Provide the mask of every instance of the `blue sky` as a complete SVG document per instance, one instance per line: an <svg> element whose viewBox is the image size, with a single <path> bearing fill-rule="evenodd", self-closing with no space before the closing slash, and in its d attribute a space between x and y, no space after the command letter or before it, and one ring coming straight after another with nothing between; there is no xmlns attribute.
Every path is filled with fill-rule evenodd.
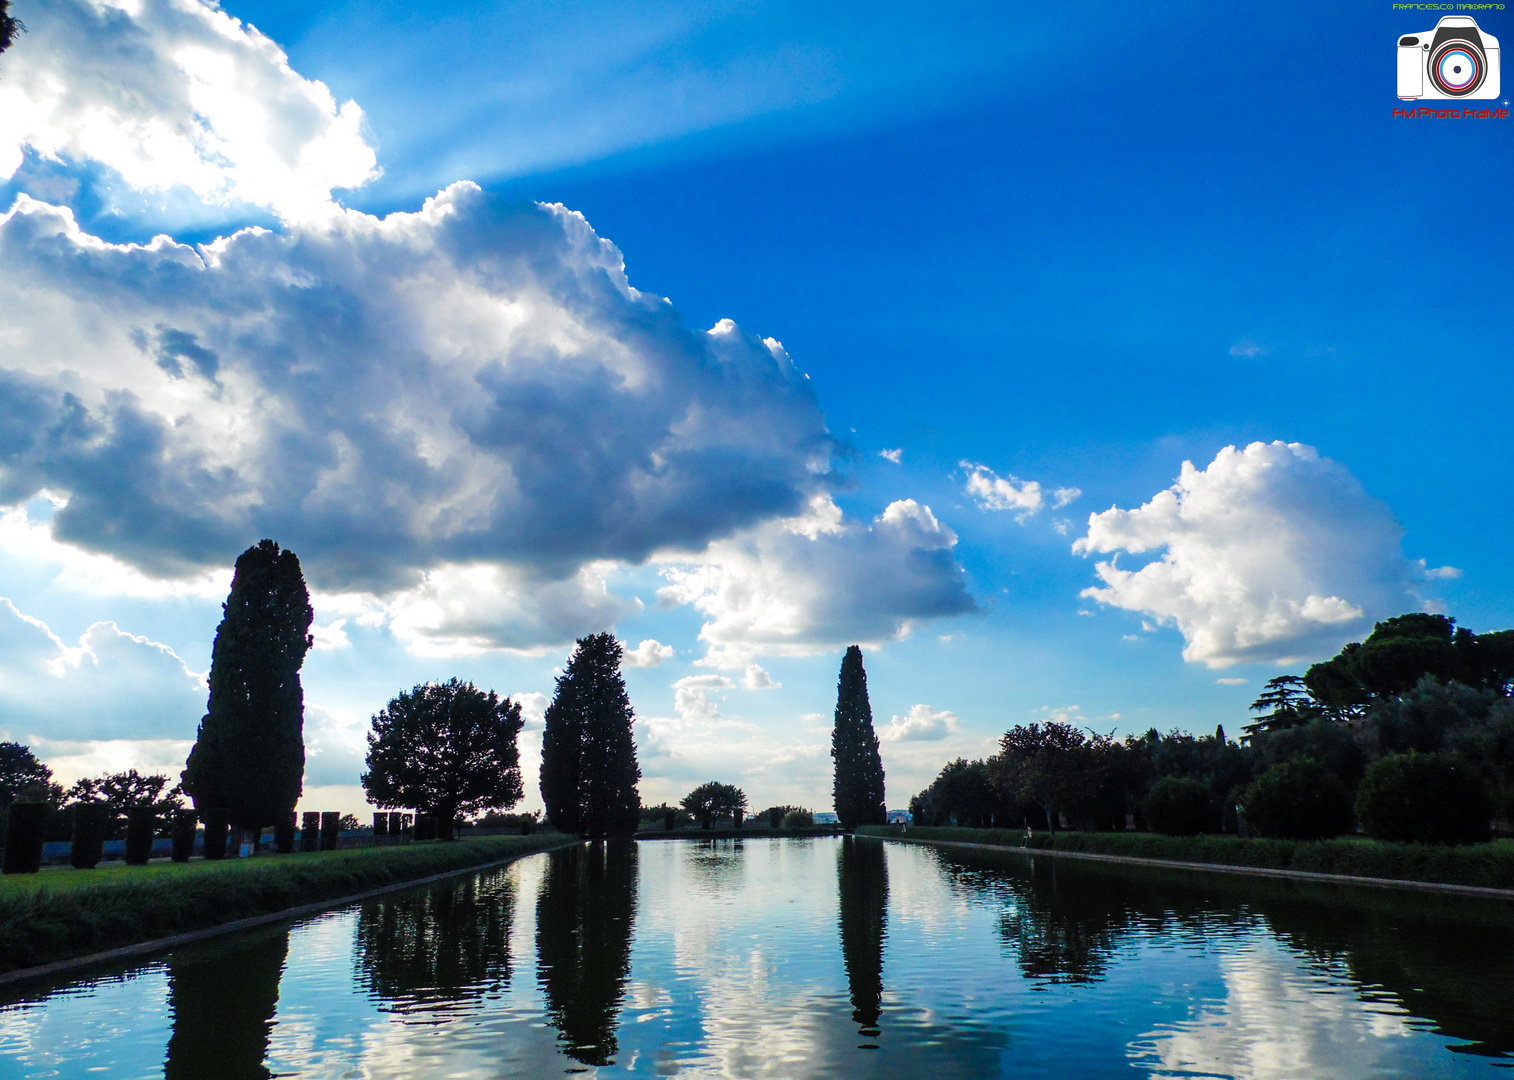
<svg viewBox="0 0 1514 1080"><path fill-rule="evenodd" d="M1063 12L1008 5L550 4L227 3L221 20L192 0L19 2L30 31L0 62L1 167L0 298L18 316L0 342L5 431L0 625L14 659L0 676L0 729L37 745L63 776L128 764L175 769L204 705L201 678L235 552L267 534L298 550L312 579L323 643L306 662L311 803L357 809L362 732L371 713L412 682L457 674L514 695L547 695L573 635L612 627L645 665L627 669L651 803L713 777L741 782L755 802L828 803L827 731L841 649L863 641L894 806L952 756L983 754L1007 725L1060 714L1100 730L1238 727L1262 681L1329 654L1383 616L1427 606L1478 630L1511 626L1506 408L1514 317L1508 294L1510 118L1395 119L1394 40L1436 20L1386 5L1171 6L1155 14L1103 3ZM1478 11L1482 31L1508 39L1514 17Z"/></svg>

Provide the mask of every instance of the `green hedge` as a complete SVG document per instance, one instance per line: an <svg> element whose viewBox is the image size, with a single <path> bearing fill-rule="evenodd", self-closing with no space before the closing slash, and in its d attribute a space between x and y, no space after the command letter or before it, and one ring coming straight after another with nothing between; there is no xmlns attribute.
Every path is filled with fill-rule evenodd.
<svg viewBox="0 0 1514 1080"><path fill-rule="evenodd" d="M0 973L21 969L316 902L335 899L385 886L531 853L572 842L558 835L534 837L491 837L457 842L350 850L316 854L170 863L79 872L58 870L24 878L8 877L0 885Z"/></svg>
<svg viewBox="0 0 1514 1080"><path fill-rule="evenodd" d="M1359 838L1306 841L1243 839L1228 835L1181 837L1141 833L1060 832L1053 840L1046 832L1033 835L1031 848L1190 862L1303 871L1389 879L1514 889L1514 840L1454 846L1395 843ZM905 836L911 839L979 843L1019 848L1025 846L1024 831L912 826L903 834L895 827L874 826L858 828L859 833L881 836Z"/></svg>

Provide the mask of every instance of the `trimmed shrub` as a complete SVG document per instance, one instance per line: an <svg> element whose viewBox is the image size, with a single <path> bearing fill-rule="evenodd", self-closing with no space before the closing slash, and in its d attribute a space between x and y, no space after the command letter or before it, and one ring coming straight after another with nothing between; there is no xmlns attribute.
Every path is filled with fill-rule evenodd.
<svg viewBox="0 0 1514 1080"><path fill-rule="evenodd" d="M408 826L405 813L396 811L389 814L389 835L391 836L403 838Z"/></svg>
<svg viewBox="0 0 1514 1080"><path fill-rule="evenodd" d="M784 816L782 822L782 827L786 829L805 828L813 827L814 823L813 812L801 808L788 811Z"/></svg>
<svg viewBox="0 0 1514 1080"><path fill-rule="evenodd" d="M337 849L340 830L340 812L321 812L319 820L320 826L320 851L332 851Z"/></svg>
<svg viewBox="0 0 1514 1080"><path fill-rule="evenodd" d="M156 830L157 820L155 810L150 804L128 807L124 857L127 865L146 865L151 858L154 834Z"/></svg>
<svg viewBox="0 0 1514 1080"><path fill-rule="evenodd" d="M102 860L105 834L109 819L109 809L106 804L94 802L78 802L72 808L72 825L70 863L76 869L92 869Z"/></svg>
<svg viewBox="0 0 1514 1080"><path fill-rule="evenodd" d="M414 819L414 840L419 841L429 841L436 839L436 829L435 820L430 814L417 814Z"/></svg>
<svg viewBox="0 0 1514 1080"><path fill-rule="evenodd" d="M530 814L520 814L520 834L523 836L529 836L533 834L535 825L535 820Z"/></svg>
<svg viewBox="0 0 1514 1080"><path fill-rule="evenodd" d="M1473 842L1488 839L1493 808L1491 796L1481 775L1465 761L1446 753L1425 754L1412 751L1383 757L1368 769L1357 792L1356 814L1365 832L1377 839L1427 843Z"/></svg>
<svg viewBox="0 0 1514 1080"><path fill-rule="evenodd" d="M668 807L663 814L663 827L665 831L675 831L677 826L677 812L676 808Z"/></svg>
<svg viewBox="0 0 1514 1080"><path fill-rule="evenodd" d="M208 807L200 812L200 818L204 825L203 838L203 857L209 860L217 860L224 859L227 853L227 845L229 829L229 810L224 807Z"/></svg>
<svg viewBox="0 0 1514 1080"><path fill-rule="evenodd" d="M373 833L376 841L380 838L387 838L388 834L388 830L389 816L388 812L376 812L373 816Z"/></svg>
<svg viewBox="0 0 1514 1080"><path fill-rule="evenodd" d="M1350 830L1352 817L1349 795L1343 781L1317 762L1307 758L1272 766L1244 790L1240 805L1250 830L1264 837L1299 840L1315 840L1337 836Z"/></svg>
<svg viewBox="0 0 1514 1080"><path fill-rule="evenodd" d="M47 823L52 808L46 803L13 802L8 809L3 867L3 874L34 874L40 869Z"/></svg>
<svg viewBox="0 0 1514 1080"><path fill-rule="evenodd" d="M1194 779L1168 776L1157 781L1143 801L1142 810L1152 831L1166 835L1179 836L1191 836L1215 831L1218 819L1208 787Z"/></svg>
<svg viewBox="0 0 1514 1080"><path fill-rule="evenodd" d="M197 831L197 818L193 810L180 810L174 814L172 825L172 861L178 863L187 862L191 858Z"/></svg>
<svg viewBox="0 0 1514 1080"><path fill-rule="evenodd" d="M782 807L775 806L770 808L767 812L768 821L770 829L777 829L781 827L784 815L784 811Z"/></svg>
<svg viewBox="0 0 1514 1080"><path fill-rule="evenodd" d="M301 819L300 842L300 851L305 852L314 852L320 850L320 824L321 818L319 812L304 812Z"/></svg>
<svg viewBox="0 0 1514 1080"><path fill-rule="evenodd" d="M293 853L296 833L295 812L291 809L275 824L274 835L275 846L280 853L285 854Z"/></svg>

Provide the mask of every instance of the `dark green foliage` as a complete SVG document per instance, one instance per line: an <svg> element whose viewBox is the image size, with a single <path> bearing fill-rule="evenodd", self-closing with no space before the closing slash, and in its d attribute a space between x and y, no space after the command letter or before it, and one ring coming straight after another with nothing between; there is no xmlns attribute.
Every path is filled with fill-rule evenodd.
<svg viewBox="0 0 1514 1080"><path fill-rule="evenodd" d="M48 888L43 878L22 888L0 888L0 972L10 971L325 900L329 900L438 873L499 862L562 844L562 837L490 837L451 844L343 851L305 859L252 859L215 867L152 867L120 876L100 876L97 883L69 889Z"/></svg>
<svg viewBox="0 0 1514 1080"><path fill-rule="evenodd" d="M304 811L301 816L300 845L300 852L314 852L320 849L320 812Z"/></svg>
<svg viewBox="0 0 1514 1080"><path fill-rule="evenodd" d="M734 818L744 813L747 805L745 793L732 785L711 781L698 786L681 800L681 807L705 829L711 829L717 819L729 817Z"/></svg>
<svg viewBox="0 0 1514 1080"><path fill-rule="evenodd" d="M399 812L390 813L389 830L389 835L403 837L412 825L409 815Z"/></svg>
<svg viewBox="0 0 1514 1080"><path fill-rule="evenodd" d="M516 894L510 878L502 871L373 900L360 907L355 938L357 975L366 990L398 1013L423 1013L431 1009L456 1010L505 989L511 978L510 932Z"/></svg>
<svg viewBox="0 0 1514 1080"><path fill-rule="evenodd" d="M296 804L301 793L305 756L303 740L303 694L299 673L312 639L309 633L313 613L297 555L265 539L238 557L229 595L213 646L208 706L183 773L182 785L199 809L226 807L235 826L252 830L277 821Z"/></svg>
<svg viewBox="0 0 1514 1080"><path fill-rule="evenodd" d="M677 824L677 812L675 808L669 807L664 810L663 819L663 826L666 831L675 831Z"/></svg>
<svg viewBox="0 0 1514 1080"><path fill-rule="evenodd" d="M1242 729L1248 738L1258 733L1284 730L1306 723L1324 714L1324 709L1311 695L1302 678L1292 675L1282 675L1269 680L1263 692L1250 706L1250 711L1261 714L1256 721L1246 725Z"/></svg>
<svg viewBox="0 0 1514 1080"><path fill-rule="evenodd" d="M1174 731L1162 737L1151 731L1141 740L1127 740L1126 745L1134 752L1144 749L1150 760L1150 776L1155 779L1171 776L1196 780L1205 785L1216 805L1236 786L1249 783L1253 777L1253 754L1236 744L1219 737L1194 736Z"/></svg>
<svg viewBox="0 0 1514 1080"><path fill-rule="evenodd" d="M18 33L25 30L25 25L9 14L9 0L0 0L0 53L4 52L13 44Z"/></svg>
<svg viewBox="0 0 1514 1080"><path fill-rule="evenodd" d="M787 812L784 816L782 826L785 829L813 828L815 823L812 811L805 808L796 808Z"/></svg>
<svg viewBox="0 0 1514 1080"><path fill-rule="evenodd" d="M163 794L169 778L159 774L143 776L134 769L125 772L81 779L69 788L65 797L71 802L99 802L107 808L106 839L119 839L125 836L128 814L134 806L150 806L158 821L165 822L182 807L181 791L177 786Z"/></svg>
<svg viewBox="0 0 1514 1080"><path fill-rule="evenodd" d="M0 742L0 808L8 806L19 796L35 802L56 802L56 786L51 783L52 771L34 756L28 747L14 742Z"/></svg>
<svg viewBox="0 0 1514 1080"><path fill-rule="evenodd" d="M1317 718L1300 725L1257 735L1250 741L1259 772L1275 764L1307 758L1317 761L1349 787L1354 787L1366 769L1367 755L1351 725L1324 718Z"/></svg>
<svg viewBox="0 0 1514 1080"><path fill-rule="evenodd" d="M840 671L831 750L834 765L833 800L835 811L843 828L850 830L862 825L884 824L886 819L884 774L873 722L861 649L853 644L845 653Z"/></svg>
<svg viewBox="0 0 1514 1080"><path fill-rule="evenodd" d="M197 818L193 810L180 810L172 817L172 861L176 863L187 862L192 856L197 830Z"/></svg>
<svg viewBox="0 0 1514 1080"><path fill-rule="evenodd" d="M288 927L282 927L173 951L167 961L168 1000L174 1023L164 1066L163 1080L268 1080L272 1075L264 1064L279 995L280 979L288 951Z"/></svg>
<svg viewBox="0 0 1514 1080"><path fill-rule="evenodd" d="M1241 805L1248 827L1259 836L1282 839L1311 840L1337 836L1351 829L1350 796L1345 784L1333 773L1311 758L1273 765L1243 792Z"/></svg>
<svg viewBox="0 0 1514 1080"><path fill-rule="evenodd" d="M277 850L282 854L288 854L294 851L296 833L295 816L295 811L291 808L275 826L274 841Z"/></svg>
<svg viewBox="0 0 1514 1080"><path fill-rule="evenodd" d="M1091 739L1072 724L1049 722L1044 724L1018 725L1001 737L1000 752L990 764L990 771L996 787L1008 797L1040 807L1050 829L1054 833L1058 813L1077 810L1079 804L1095 796L1100 784L1106 740L1096 737Z"/></svg>
<svg viewBox="0 0 1514 1080"><path fill-rule="evenodd" d="M227 853L229 827L229 811L224 807L209 807L198 812L203 825L202 855L206 860L217 860L224 859Z"/></svg>
<svg viewBox="0 0 1514 1080"><path fill-rule="evenodd" d="M77 869L93 869L101 860L109 817L107 808L103 803L79 802L72 805L73 824L70 853L70 865Z"/></svg>
<svg viewBox="0 0 1514 1080"><path fill-rule="evenodd" d="M7 810L6 837L3 866L3 874L33 874L39 871L45 840L45 827L51 808L47 803L12 802Z"/></svg>
<svg viewBox="0 0 1514 1080"><path fill-rule="evenodd" d="M429 814L417 814L414 821L414 840L419 841L430 841L436 839L435 819Z"/></svg>
<svg viewBox="0 0 1514 1080"><path fill-rule="evenodd" d="M154 835L157 827L156 808L150 805L130 807L127 818L125 852L125 862L129 865L145 865L150 860Z"/></svg>
<svg viewBox="0 0 1514 1080"><path fill-rule="evenodd" d="M361 780L370 802L380 807L412 809L449 823L460 814L468 816L487 810L511 808L523 795L516 739L523 725L519 704L454 678L446 682L421 684L391 700L385 709L373 717L368 739L367 770Z"/></svg>
<svg viewBox="0 0 1514 1080"><path fill-rule="evenodd" d="M373 834L376 839L388 836L388 832L389 812L378 812L373 815Z"/></svg>
<svg viewBox="0 0 1514 1080"><path fill-rule="evenodd" d="M945 765L930 786L912 799L909 807L913 820L922 824L957 825L967 827L992 827L1020 817L1012 797L1007 800L993 782L988 762L983 760L971 761L959 757Z"/></svg>
<svg viewBox="0 0 1514 1080"><path fill-rule="evenodd" d="M779 829L781 826L785 810L782 806L773 806L764 811L762 816L766 818L770 829Z"/></svg>
<svg viewBox="0 0 1514 1080"><path fill-rule="evenodd" d="M552 854L537 902L538 981L544 991L549 1020L557 1030L564 1053L588 1067L611 1065L618 1050L615 1029L630 971L630 950L636 904L636 844L627 841L612 841L568 848Z"/></svg>
<svg viewBox="0 0 1514 1080"><path fill-rule="evenodd" d="M632 731L634 715L619 668L624 649L612 634L601 633L577 640L577 647L557 683L554 698L546 711L542 753L541 790L548 819L559 831L591 837L633 836L639 820L640 801L637 786L640 776Z"/></svg>
<svg viewBox="0 0 1514 1080"><path fill-rule="evenodd" d="M1503 692L1514 678L1514 632L1504 631L1479 636L1464 628L1456 628L1452 618L1424 613L1410 613L1377 623L1365 642L1347 644L1336 657L1308 668L1303 680L1314 699L1334 710L1351 710L1404 693L1428 675L1440 682L1453 682Z"/></svg>
<svg viewBox="0 0 1514 1080"><path fill-rule="evenodd" d="M321 851L332 851L337 849L341 827L340 812L321 812L319 837Z"/></svg>
<svg viewBox="0 0 1514 1080"><path fill-rule="evenodd" d="M886 918L889 885L884 845L880 840L845 836L838 853L839 926L842 952L853 1006L852 1018L864 1036L872 1038L879 1034L878 1026L881 1015L883 949L887 931Z"/></svg>
<svg viewBox="0 0 1514 1080"><path fill-rule="evenodd" d="M1200 833L1217 831L1220 823L1215 803L1208 787L1194 779L1168 776L1157 781L1146 796L1142 806L1144 816L1153 832L1175 836L1192 836Z"/></svg>
<svg viewBox="0 0 1514 1080"><path fill-rule="evenodd" d="M1382 758L1367 770L1356 795L1356 814L1365 832L1377 839L1426 843L1451 843L1487 840L1493 803L1481 774L1466 762L1450 754L1424 754L1411 751Z"/></svg>

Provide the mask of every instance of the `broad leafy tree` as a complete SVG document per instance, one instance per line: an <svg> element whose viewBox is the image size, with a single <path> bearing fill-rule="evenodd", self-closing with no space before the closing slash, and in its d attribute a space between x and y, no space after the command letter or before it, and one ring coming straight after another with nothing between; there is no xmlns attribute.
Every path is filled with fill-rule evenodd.
<svg viewBox="0 0 1514 1080"><path fill-rule="evenodd" d="M861 649L854 645L849 647L843 659L838 682L838 699L835 711L831 753L834 765L833 794L834 807L841 825L848 830L864 825L886 824L885 781L877 737L874 731Z"/></svg>
<svg viewBox="0 0 1514 1080"><path fill-rule="evenodd" d="M56 785L52 785L52 772L47 766L37 759L27 746L13 742L0 742L0 808L7 806L19 796L36 801L55 802Z"/></svg>
<svg viewBox="0 0 1514 1080"><path fill-rule="evenodd" d="M747 796L739 789L732 785L712 781L699 785L683 798L680 804L685 811L699 822L702 828L709 829L717 819L728 817L734 818L738 813L744 815L747 808Z"/></svg>
<svg viewBox="0 0 1514 1080"><path fill-rule="evenodd" d="M455 678L443 683L427 683L400 694L373 718L368 740L367 770L360 779L370 803L384 809L407 809L437 816L444 822L486 811L512 808L523 794L516 739L523 725L520 705Z"/></svg>
<svg viewBox="0 0 1514 1080"><path fill-rule="evenodd" d="M176 785L165 793L169 778L161 774L142 775L134 769L124 772L80 779L67 790L67 802L99 802L107 806L106 837L114 838L124 837L128 811L134 806L151 806L158 821L157 833L166 834L173 814L182 808L181 788Z"/></svg>
<svg viewBox="0 0 1514 1080"><path fill-rule="evenodd" d="M1427 674L1442 683L1454 682L1507 694L1514 679L1514 631L1508 630L1480 635L1454 625L1454 618L1419 612L1402 615L1379 622L1365 642L1347 644L1336 657L1310 667L1302 679L1314 699L1339 712L1354 713L1363 706L1408 692Z"/></svg>
<svg viewBox="0 0 1514 1080"><path fill-rule="evenodd" d="M632 731L634 715L620 670L623 648L611 633L600 633L579 640L562 676L558 678L554 699L546 711L541 773L541 791L548 818L558 830L593 837L635 835L641 807L637 787L640 776Z"/></svg>
<svg viewBox="0 0 1514 1080"><path fill-rule="evenodd" d="M1073 725L1059 722L1015 726L1003 735L999 754L990 765L996 784L1007 794L1021 802L1034 804L1044 810L1049 830L1054 833L1058 814L1075 811L1081 802L1093 796L1100 786L1101 740L1089 737Z"/></svg>
<svg viewBox="0 0 1514 1080"><path fill-rule="evenodd" d="M267 538L238 557L229 597L213 645L208 706L181 780L197 809L226 808L232 825L252 829L281 820L295 806L301 793L305 757L303 739L303 694L299 673L312 640L308 630L314 617L298 557Z"/></svg>

